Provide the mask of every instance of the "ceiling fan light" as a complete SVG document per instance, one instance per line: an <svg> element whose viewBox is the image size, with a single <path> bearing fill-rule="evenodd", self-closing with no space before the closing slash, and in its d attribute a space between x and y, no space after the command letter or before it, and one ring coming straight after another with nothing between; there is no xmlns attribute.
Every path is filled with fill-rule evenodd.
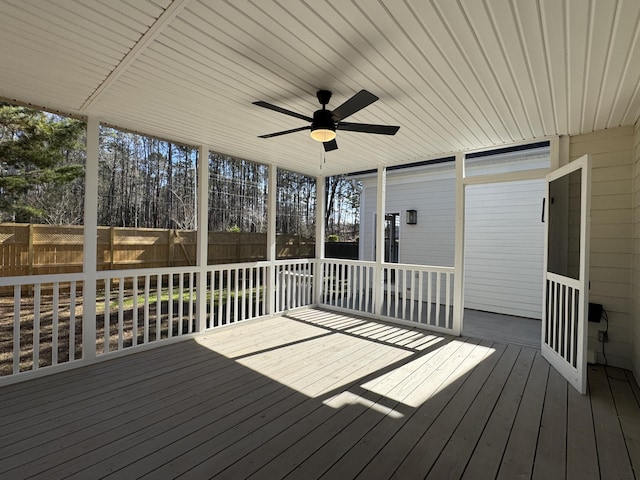
<svg viewBox="0 0 640 480"><path fill-rule="evenodd" d="M324 128L319 128L311 130L311 138L319 142L327 142L332 140L336 138L336 134L335 130Z"/></svg>

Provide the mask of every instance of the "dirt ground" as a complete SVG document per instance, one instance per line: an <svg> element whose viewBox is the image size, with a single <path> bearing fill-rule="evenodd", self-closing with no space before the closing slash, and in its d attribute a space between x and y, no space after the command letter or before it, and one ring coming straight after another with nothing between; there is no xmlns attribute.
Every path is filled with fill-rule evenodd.
<svg viewBox="0 0 640 480"><path fill-rule="evenodd" d="M57 308L57 363L69 362L69 351L74 350L73 358L78 359L82 357L82 330L83 298L77 295L73 319L71 313L70 297L68 293L60 293ZM0 376L13 374L14 326L14 317L16 313L13 296L0 296ZM32 296L22 296L18 314L20 319L19 346L20 354L19 371L27 371L33 369L34 361L34 326L36 308ZM45 367L53 364L54 303L52 295L42 295L39 308L39 333L37 339L38 367ZM122 317L122 339L124 348L132 345L134 334L134 307L123 308ZM105 352L104 299L98 299L99 306L96 318L96 353L100 354ZM117 350L119 337L119 312L114 305L109 313L109 351ZM156 340L157 305L154 303L149 305L148 318L148 341ZM168 302L164 300L161 304L160 319L160 338L167 338L169 334ZM144 306L138 306L137 325L137 344L145 343L144 328ZM178 335L180 326L175 316L178 310L177 302L173 302L172 308L173 312L171 324L173 335ZM182 333L188 331L189 315L189 303L183 305ZM75 333L74 339L69 335L72 329Z"/></svg>
<svg viewBox="0 0 640 480"><path fill-rule="evenodd" d="M3 291L0 295L0 377L13 374L14 369L14 317L19 317L19 372L33 370L36 355L38 368L70 361L70 351L74 360L82 358L83 297L79 288L75 295L75 306L72 310L70 290L61 289L56 303L52 292L41 292L39 307L36 308L33 292L21 292L20 305L16 308L13 295ZM108 318L108 335L105 335L105 302L104 293L96 299L96 354L105 353L105 336L107 340L108 352L133 346L134 338L137 345L169 337L169 330L173 336L195 330L195 300L186 295L179 299L176 293L169 301L169 291L164 288L150 299L147 310L144 306L144 298L138 296L136 309L134 296L131 290L124 290L122 311L119 310L119 292L112 292ZM227 318L226 303L222 311L222 317L218 319L217 295L214 301L214 311L207 321L212 323L209 327L218 326L220 322L236 321L233 301ZM248 310L248 302L256 301L255 292L239 299L238 316L245 315ZM34 338L34 325L37 310L39 327ZM57 336L55 333L54 310L57 316ZM57 337L57 346L52 340ZM117 345L122 337L122 346ZM207 309L211 306L207 300ZM264 312L253 312L259 315ZM180 307L182 315L179 319ZM158 295L160 300L158 309Z"/></svg>

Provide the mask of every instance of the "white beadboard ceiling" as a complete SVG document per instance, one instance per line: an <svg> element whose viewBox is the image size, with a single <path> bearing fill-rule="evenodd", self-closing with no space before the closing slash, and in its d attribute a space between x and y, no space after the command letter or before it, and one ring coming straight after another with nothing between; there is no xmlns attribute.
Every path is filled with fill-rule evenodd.
<svg viewBox="0 0 640 480"><path fill-rule="evenodd" d="M96 116L108 124L257 161L313 175L331 175L420 160L457 151L496 146L554 135L577 134L635 124L640 114L640 0L276 0L0 0L0 97L72 114ZM386 123L402 127L395 137L338 131L339 150L327 153L323 166L321 144L311 140L307 131L261 140L257 135L304 126L304 121L251 105L258 99L310 116L319 106L314 94L319 88L333 91L332 109L364 87L381 100L348 118L349 122Z"/></svg>

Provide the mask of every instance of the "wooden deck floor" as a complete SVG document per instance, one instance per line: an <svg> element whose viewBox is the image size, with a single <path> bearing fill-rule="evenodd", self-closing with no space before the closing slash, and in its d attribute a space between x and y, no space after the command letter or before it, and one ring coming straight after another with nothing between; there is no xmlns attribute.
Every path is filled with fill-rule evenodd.
<svg viewBox="0 0 640 480"><path fill-rule="evenodd" d="M461 478L630 479L640 473L640 392L627 371L599 366L589 368L590 394L579 396L533 349L466 338L453 338L318 310L304 310L283 317L240 324L199 338L0 389L0 479L194 478L313 479Z"/></svg>

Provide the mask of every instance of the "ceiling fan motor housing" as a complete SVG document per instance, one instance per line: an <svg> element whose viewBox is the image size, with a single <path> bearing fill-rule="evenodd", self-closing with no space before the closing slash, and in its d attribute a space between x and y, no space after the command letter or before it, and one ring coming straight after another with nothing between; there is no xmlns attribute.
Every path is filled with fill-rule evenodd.
<svg viewBox="0 0 640 480"><path fill-rule="evenodd" d="M311 130L323 129L335 131L336 129L336 125L332 117L332 112L328 110L322 109L314 112L313 117L313 121L311 125Z"/></svg>

